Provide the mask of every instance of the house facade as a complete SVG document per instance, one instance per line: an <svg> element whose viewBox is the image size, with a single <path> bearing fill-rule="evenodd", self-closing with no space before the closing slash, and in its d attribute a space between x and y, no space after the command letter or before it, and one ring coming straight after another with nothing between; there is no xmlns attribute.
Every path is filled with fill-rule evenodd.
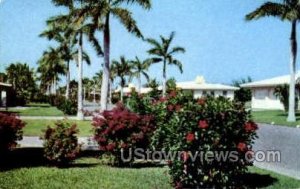
<svg viewBox="0 0 300 189"><path fill-rule="evenodd" d="M280 101L274 94L275 87L279 85L288 84L290 83L290 75L283 75L285 76L281 76L263 80L247 83L240 86L242 87L251 89L252 93L251 106L254 109L271 109L284 110L284 106L283 105ZM300 73L296 73L296 78L300 78Z"/></svg>
<svg viewBox="0 0 300 189"><path fill-rule="evenodd" d="M12 89L12 85L10 84L0 82L0 107L5 107L10 105L11 104L10 102L11 96L9 94Z"/></svg>
<svg viewBox="0 0 300 189"><path fill-rule="evenodd" d="M234 91L238 90L239 88L227 85L219 84L214 84L206 83L204 78L201 76L197 76L197 78L193 81L182 82L178 82L176 83L176 87L184 91L189 91L193 92L194 99L195 98L199 98L204 97L209 95L212 96L219 97L217 96L222 96L228 98L232 100L234 99ZM133 84L129 84L129 86L124 88L123 89L124 94L130 94L132 90L133 89L137 90L137 89ZM143 94L148 93L153 89L149 88L141 88L141 93ZM114 91L116 92L120 92L120 88ZM162 89L161 85L160 87L159 85L158 90L162 90Z"/></svg>

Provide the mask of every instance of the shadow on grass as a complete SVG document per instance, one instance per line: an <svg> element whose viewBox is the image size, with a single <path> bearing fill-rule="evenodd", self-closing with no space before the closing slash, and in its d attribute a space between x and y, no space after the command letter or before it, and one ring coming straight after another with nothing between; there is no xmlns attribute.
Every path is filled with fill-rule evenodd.
<svg viewBox="0 0 300 189"><path fill-rule="evenodd" d="M0 154L0 172L3 171L7 171L20 168L24 168L43 167L55 167L47 161L43 156L43 149L41 148L19 148L7 153L8 154ZM98 165L97 163L73 163L67 166L61 167L58 168L83 168L92 167ZM81 157L96 157L99 152L93 151L84 151L78 156Z"/></svg>
<svg viewBox="0 0 300 189"><path fill-rule="evenodd" d="M262 188L270 186L279 181L277 180L279 179L274 178L269 175L265 174L249 173L248 173L244 175L239 177L238 179L240 179L247 188Z"/></svg>

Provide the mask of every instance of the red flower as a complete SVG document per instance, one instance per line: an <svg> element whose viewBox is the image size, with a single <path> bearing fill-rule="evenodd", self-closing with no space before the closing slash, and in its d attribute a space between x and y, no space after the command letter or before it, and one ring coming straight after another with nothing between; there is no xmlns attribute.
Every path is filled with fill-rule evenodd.
<svg viewBox="0 0 300 189"><path fill-rule="evenodd" d="M174 110L174 106L172 105L168 105L167 107L168 111L173 111Z"/></svg>
<svg viewBox="0 0 300 189"><path fill-rule="evenodd" d="M181 108L181 105L177 105L176 104L175 109L177 112L181 110L182 106Z"/></svg>
<svg viewBox="0 0 300 189"><path fill-rule="evenodd" d="M159 102L166 102L168 99L165 97L161 97L159 100Z"/></svg>
<svg viewBox="0 0 300 189"><path fill-rule="evenodd" d="M209 126L206 120L200 120L198 124L199 128L202 129L207 129Z"/></svg>
<svg viewBox="0 0 300 189"><path fill-rule="evenodd" d="M204 105L205 104L205 100L206 99L203 98L199 99L197 103L200 105Z"/></svg>
<svg viewBox="0 0 300 189"><path fill-rule="evenodd" d="M177 93L176 95L176 91L171 91L169 95L169 97L173 98L176 97Z"/></svg>
<svg viewBox="0 0 300 189"><path fill-rule="evenodd" d="M243 142L239 142L237 146L238 150L242 152L246 151L247 149L247 145Z"/></svg>
<svg viewBox="0 0 300 189"><path fill-rule="evenodd" d="M244 126L244 127L247 133L248 132L252 132L258 129L257 123L256 125L255 123L250 121L251 122L247 122Z"/></svg>
<svg viewBox="0 0 300 189"><path fill-rule="evenodd" d="M186 137L187 142L193 142L195 139L195 135L192 133L188 133Z"/></svg>
<svg viewBox="0 0 300 189"><path fill-rule="evenodd" d="M111 143L106 146L106 147L108 151L113 151L115 149L116 145L115 143Z"/></svg>

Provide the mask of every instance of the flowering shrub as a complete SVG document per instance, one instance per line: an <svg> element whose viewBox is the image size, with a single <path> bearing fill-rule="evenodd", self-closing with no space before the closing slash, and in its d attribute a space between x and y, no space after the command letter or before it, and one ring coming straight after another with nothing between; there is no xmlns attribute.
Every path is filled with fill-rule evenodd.
<svg viewBox="0 0 300 189"><path fill-rule="evenodd" d="M144 115L140 115L131 112L122 105L118 104L117 107L110 111L105 111L99 116L94 116L92 125L94 126L94 130L95 134L94 139L98 142L100 149L110 155L114 156L114 164L120 166L126 162L122 162L120 155L121 149L128 151L131 147L132 149L139 148L147 148L149 144L150 140L154 127L153 120L151 116Z"/></svg>
<svg viewBox="0 0 300 189"><path fill-rule="evenodd" d="M13 149L17 144L17 142L15 141L21 140L23 134L22 129L25 125L25 123L13 115L8 115L1 113L0 114L0 153L6 151Z"/></svg>
<svg viewBox="0 0 300 189"><path fill-rule="evenodd" d="M252 150L251 146L256 136L257 125L251 121L250 116L242 104L220 97L216 98L210 97L199 99L193 99L193 96L179 91L170 91L166 98L162 98L150 101L146 96L144 99L139 99L139 106L143 106L146 113L154 116L157 127L152 138L152 144L155 149L162 149L176 153L180 152L182 158L176 158L169 162L170 173L173 183L176 188L212 188L235 187L242 187L242 184L237 177L245 173L248 165L252 164L247 160L246 153ZM217 153L227 153L226 159L217 159ZM214 153L212 158L206 158L210 153ZM135 111L140 111L136 107ZM193 159L196 155L197 159Z"/></svg>
<svg viewBox="0 0 300 189"><path fill-rule="evenodd" d="M78 130L76 124L71 125L71 124L66 121L58 121L55 128L48 127L45 131L43 139L44 139L44 156L50 161L58 165L65 165L69 163L76 158L80 151L80 147L82 147L78 144L78 140L76 134L78 134Z"/></svg>

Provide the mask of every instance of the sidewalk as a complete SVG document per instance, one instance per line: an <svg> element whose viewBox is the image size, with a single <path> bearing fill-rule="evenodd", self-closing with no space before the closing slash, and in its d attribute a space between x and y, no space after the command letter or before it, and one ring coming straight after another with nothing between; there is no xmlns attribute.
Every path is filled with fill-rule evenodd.
<svg viewBox="0 0 300 189"><path fill-rule="evenodd" d="M38 137L28 137L24 136L22 141L20 141L17 143L21 146L19 147L30 147L39 148L43 147L43 140L42 140ZM78 140L79 144L82 144L82 150L98 150L98 144L94 141L92 137L79 137Z"/></svg>
<svg viewBox="0 0 300 189"><path fill-rule="evenodd" d="M75 116L20 116L18 117L22 120L42 120L40 119L47 120L61 120L65 119L72 120L77 120L77 117ZM87 116L89 117L84 117L84 120L90 120L88 121L92 120L93 117L91 116Z"/></svg>

